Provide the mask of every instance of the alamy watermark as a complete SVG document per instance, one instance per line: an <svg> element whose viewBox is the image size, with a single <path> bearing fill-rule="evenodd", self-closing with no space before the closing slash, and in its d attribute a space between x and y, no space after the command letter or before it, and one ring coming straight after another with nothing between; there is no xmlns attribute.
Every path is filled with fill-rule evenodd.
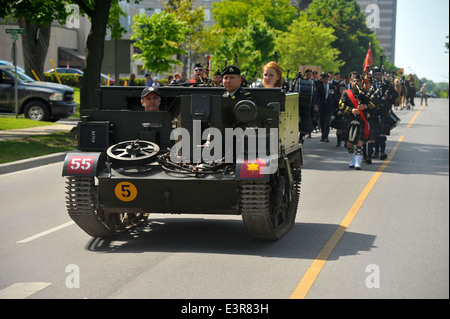
<svg viewBox="0 0 450 319"><path fill-rule="evenodd" d="M66 27L71 29L74 28L80 28L80 15L79 6L75 4L69 4L65 6L66 10L69 14L66 19Z"/></svg>
<svg viewBox="0 0 450 319"><path fill-rule="evenodd" d="M243 129L239 127L235 128L225 128L225 138L223 139L221 131L216 128L210 127L201 132L201 120L193 120L192 139L190 132L185 128L176 128L171 131L170 140L176 141L170 150L170 157L172 162L177 163L210 163L223 161L226 163L234 163L235 158L239 162L245 161L254 162L258 159L266 161L266 165L259 167L261 174L272 174L276 172L278 167L278 128L249 128Z"/></svg>
<svg viewBox="0 0 450 319"><path fill-rule="evenodd" d="M366 25L369 29L380 28L380 10L378 5L374 4L370 4L366 6L365 12L369 14L367 15L366 16Z"/></svg>
<svg viewBox="0 0 450 319"><path fill-rule="evenodd" d="M70 289L75 288L80 288L80 269L78 265L74 264L69 264L68 266L67 264L65 271L70 274L67 276L65 281L66 287Z"/></svg>
<svg viewBox="0 0 450 319"><path fill-rule="evenodd" d="M371 289L376 288L380 288L380 270L378 265L374 264L370 264L366 266L366 273L370 273L369 274L366 278L366 279L365 283L367 288Z"/></svg>

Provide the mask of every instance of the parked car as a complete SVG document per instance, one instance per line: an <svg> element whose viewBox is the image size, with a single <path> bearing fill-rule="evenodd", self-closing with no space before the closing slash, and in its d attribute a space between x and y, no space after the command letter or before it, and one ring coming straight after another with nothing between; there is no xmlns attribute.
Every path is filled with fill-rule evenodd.
<svg viewBox="0 0 450 319"><path fill-rule="evenodd" d="M7 66L8 66L14 69L14 64L8 61L0 60L0 65ZM23 73L25 73L25 72L21 67L17 66L17 70Z"/></svg>
<svg viewBox="0 0 450 319"><path fill-rule="evenodd" d="M84 73L82 70L74 68L56 68L56 70L58 73L59 74L78 74L83 75ZM102 77L101 84L106 86L108 77L105 74L101 73L101 79ZM110 85L114 85L115 83L114 79L110 77ZM54 69L52 69L46 72L47 73L54 73Z"/></svg>
<svg viewBox="0 0 450 319"><path fill-rule="evenodd" d="M19 114L24 114L26 118L39 121L56 121L62 118L66 118L74 114L77 108L77 104L74 100L74 91L71 87L50 82L35 81L24 73L17 71L18 104ZM15 74L13 68L6 66L0 66L0 112L7 113L15 113Z"/></svg>

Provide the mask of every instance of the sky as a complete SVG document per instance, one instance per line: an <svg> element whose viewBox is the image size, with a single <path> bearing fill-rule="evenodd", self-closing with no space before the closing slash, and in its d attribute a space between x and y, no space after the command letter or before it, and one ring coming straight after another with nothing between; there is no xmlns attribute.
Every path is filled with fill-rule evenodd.
<svg viewBox="0 0 450 319"><path fill-rule="evenodd" d="M449 82L449 53L446 53L445 42L450 42L445 36L449 36L449 5L447 0L397 0L396 46L394 65L400 68L404 68L406 74L414 73L420 78L426 78L436 83L441 82Z"/></svg>

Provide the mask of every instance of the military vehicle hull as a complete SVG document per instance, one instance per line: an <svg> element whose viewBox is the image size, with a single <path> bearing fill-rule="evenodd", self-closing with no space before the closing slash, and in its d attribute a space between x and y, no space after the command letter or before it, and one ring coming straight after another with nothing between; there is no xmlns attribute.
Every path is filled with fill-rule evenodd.
<svg viewBox="0 0 450 319"><path fill-rule="evenodd" d="M67 208L70 216L85 232L94 237L114 236L144 223L155 213L189 214L242 215L243 221L251 236L260 239L276 240L282 237L294 226L300 192L302 157L302 147L298 140L299 109L297 93L287 94L278 89L251 89L255 102L238 104L222 97L223 90L208 88L169 88L160 91L166 97L167 109L160 112L144 112L134 107L130 100L135 99L139 91L135 88L128 90L103 89L97 110L84 110L82 120L78 125L79 150L67 154L62 174L66 179ZM254 132L262 138L251 144L249 136L233 136L232 142L216 143L215 151L222 155L205 161L204 135L199 138L196 129L215 128L216 133L212 142L227 138L231 129L240 132ZM173 133L178 128L189 135L188 143L192 148L187 156L179 156L183 148L176 147L180 142ZM237 151L227 158L227 154L239 145L243 152L240 156ZM265 146L254 158L250 148ZM112 101L108 100L107 92L114 92ZM124 99L120 102L118 91ZM200 157L196 158L196 152L200 152Z"/></svg>

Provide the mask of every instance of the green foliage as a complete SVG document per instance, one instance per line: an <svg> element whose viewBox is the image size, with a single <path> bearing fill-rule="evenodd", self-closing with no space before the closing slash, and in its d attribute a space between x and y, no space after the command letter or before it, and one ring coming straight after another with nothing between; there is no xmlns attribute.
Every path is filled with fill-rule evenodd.
<svg viewBox="0 0 450 319"><path fill-rule="evenodd" d="M336 39L333 29L326 27L315 22L308 21L303 16L293 22L288 31L279 35L276 42L280 55L280 64L282 68L297 71L299 65L318 65L322 66L322 70L327 70L338 71L343 62L338 59L339 51L331 45Z"/></svg>
<svg viewBox="0 0 450 319"><path fill-rule="evenodd" d="M135 78L136 87L137 86L145 86L146 79L144 78ZM121 77L120 80L120 86L124 86L126 81L127 83L129 83L129 78Z"/></svg>
<svg viewBox="0 0 450 319"><path fill-rule="evenodd" d="M126 30L121 26L120 22L120 18L122 17L126 17L126 15L122 10L117 0L116 0L112 2L109 15L108 24L107 26L109 30L110 28L111 34L111 38L116 39L121 39L123 33L126 33Z"/></svg>
<svg viewBox="0 0 450 319"><path fill-rule="evenodd" d="M173 15L174 18L178 21L182 21L186 22L187 31L185 35L185 39L182 44L182 47L186 50L192 61L198 61L203 59L204 55L201 49L202 43L206 33L203 24L205 18L204 7L206 6L194 7L191 0L172 0L164 4L164 11Z"/></svg>
<svg viewBox="0 0 450 319"><path fill-rule="evenodd" d="M215 39L209 42L208 50L214 57L211 70L215 70L223 68L226 62L233 65L235 62L235 53L238 58L238 63L243 72L247 67L252 74L255 71L261 71L261 68L264 63L274 59L275 37L275 33L262 18L251 18L244 28L233 28L226 30L215 32Z"/></svg>
<svg viewBox="0 0 450 319"><path fill-rule="evenodd" d="M58 74L62 84L72 87L80 88L80 84L82 76L83 75L77 74L68 74L64 73L62 74ZM55 73L44 73L44 78L40 80L47 82L50 82L59 83Z"/></svg>
<svg viewBox="0 0 450 319"><path fill-rule="evenodd" d="M294 19L297 13L295 7L292 6L289 0L234 0L222 0L224 1L214 3L212 11L215 20L220 28L241 28L247 26L250 20L256 18L263 18L271 28L282 31L286 31L288 27Z"/></svg>
<svg viewBox="0 0 450 319"><path fill-rule="evenodd" d="M165 72L171 69L172 64L182 65L181 61L171 58L175 55L180 54L185 54L185 50L180 47L185 38L185 35L188 30L186 26L186 22L177 21L171 13L161 12L150 17L145 14L141 14L134 17L135 24L133 26L134 33L130 40L137 40L133 45L142 50L142 53L133 55L133 59L145 62L143 68L150 69L156 73Z"/></svg>
<svg viewBox="0 0 450 319"><path fill-rule="evenodd" d="M69 13L66 10L64 1L44 0L24 0L18 1L4 0L0 0L0 18L5 18L7 21L9 17L16 21L20 17L25 17L29 23L39 25L43 24L48 26L55 20L63 24L64 24Z"/></svg>

